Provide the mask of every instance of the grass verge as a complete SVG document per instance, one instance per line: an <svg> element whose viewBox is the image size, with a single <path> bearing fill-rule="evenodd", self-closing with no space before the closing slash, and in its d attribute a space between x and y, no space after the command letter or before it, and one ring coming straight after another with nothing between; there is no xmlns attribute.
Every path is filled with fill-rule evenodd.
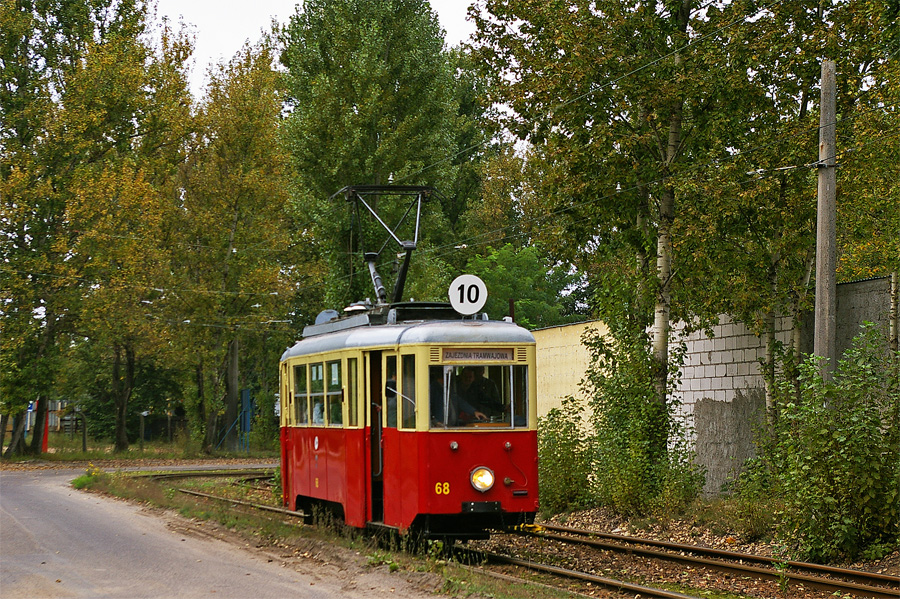
<svg viewBox="0 0 900 599"><path fill-rule="evenodd" d="M84 474L73 480L72 485L79 489L106 494L136 502L155 509L170 510L192 521L216 523L239 537L244 543L258 548L276 550L279 554L299 556L310 553L310 547L319 544L341 547L363 557L367 568L387 567L389 572L414 572L429 573L440 577L440 593L456 597L489 597L497 599L560 599L574 596L564 590L519 583L491 576L448 560L431 545L425 545L414 554L404 550L401 543L375 538L335 523L306 526L296 521L217 501L192 496L179 492L176 487L187 487L209 493L272 505L281 504L269 492L269 497L260 496L260 491L246 485L234 485L220 479L202 479L167 481L157 481L120 472L112 473L103 472L91 464Z"/></svg>

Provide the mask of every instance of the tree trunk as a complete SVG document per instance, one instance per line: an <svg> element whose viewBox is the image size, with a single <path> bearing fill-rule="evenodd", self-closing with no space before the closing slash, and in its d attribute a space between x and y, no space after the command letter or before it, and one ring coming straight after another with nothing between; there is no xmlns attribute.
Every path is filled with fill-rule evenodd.
<svg viewBox="0 0 900 599"><path fill-rule="evenodd" d="M206 406L206 434L204 442L204 450L206 454L211 454L215 451L217 443L216 442L218 431L218 416L217 411Z"/></svg>
<svg viewBox="0 0 900 599"><path fill-rule="evenodd" d="M210 415L213 411L208 407L205 395L205 381L202 357L195 368L195 375L197 394L197 406L198 418L205 431L203 442L203 451L210 454L214 448L215 430L215 418L214 414Z"/></svg>
<svg viewBox="0 0 900 599"><path fill-rule="evenodd" d="M898 332L898 316L900 316L900 278L897 271L891 273L890 294L890 321L889 325L890 333L890 347L892 352L897 352L900 345L900 332Z"/></svg>
<svg viewBox="0 0 900 599"><path fill-rule="evenodd" d="M112 388L115 407L115 439L114 452L121 452L127 451L129 444L127 433L127 426L128 404L134 385L135 359L133 350L128 344L124 348L118 344L114 348L114 360L113 365ZM122 371L124 353L124 376Z"/></svg>
<svg viewBox="0 0 900 599"><path fill-rule="evenodd" d="M668 427L665 421L667 401L667 393L671 298L672 252L671 227L674 209L674 193L668 188L663 191L660 203L660 214L657 244L657 290L652 333L652 354L655 368L654 377L654 385L656 392L656 405L653 411L655 415L651 423L652 428L650 437L653 455L657 458L664 456L667 449L668 439Z"/></svg>
<svg viewBox="0 0 900 599"><path fill-rule="evenodd" d="M675 191L670 183L664 181L658 204L657 259L657 290L652 333L652 354L655 366L654 385L656 392L656 412L660 430L652 431L651 441L655 455L664 455L668 446L667 405L667 395L671 297L671 283L673 271L673 255L672 226L675 214ZM662 156L661 175L668 176L672 174L672 167L678 157L682 141L683 115L683 98L672 97L672 111L668 123L668 135ZM681 34L685 35L690 17L691 0L683 0L678 12L678 26ZM680 55L676 54L673 61L679 68L682 62Z"/></svg>
<svg viewBox="0 0 900 599"><path fill-rule="evenodd" d="M0 415L0 451L1 453L5 440L5 435L9 420L9 414L3 413L5 414Z"/></svg>
<svg viewBox="0 0 900 599"><path fill-rule="evenodd" d="M238 368L239 360L239 345L238 340L236 336L229 344L228 348L227 369L225 380L226 384L225 411L225 426L229 427L224 443L226 450L234 452L239 450L239 426L235 423L239 416L240 407L239 376Z"/></svg>
<svg viewBox="0 0 900 599"><path fill-rule="evenodd" d="M25 453L24 434L26 419L26 412L21 413L13 416L13 431L11 437L10 443L3 455L7 458L13 455L21 455Z"/></svg>
<svg viewBox="0 0 900 599"><path fill-rule="evenodd" d="M765 391L766 420L769 427L774 428L776 417L775 392L776 354L776 326L777 320L774 308L770 308L765 315L765 361L763 367L763 372ZM778 296L778 267L780 260L779 252L770 253L770 261L768 275L769 292L773 298ZM780 192L780 198L784 197L786 186L786 177L782 176Z"/></svg>
<svg viewBox="0 0 900 599"><path fill-rule="evenodd" d="M49 397L46 395L40 395L35 405L35 420L30 447L26 452L32 455L41 455L42 453L45 430L45 422L47 417L49 405Z"/></svg>
<svg viewBox="0 0 900 599"><path fill-rule="evenodd" d="M815 262L815 254L813 250L807 258L805 277L799 295L794 298L791 308L792 318L791 359L790 363L785 365L785 375L792 383L795 401L800 401L801 390L799 376L799 367L801 359L802 345L802 316L800 308L807 294Z"/></svg>

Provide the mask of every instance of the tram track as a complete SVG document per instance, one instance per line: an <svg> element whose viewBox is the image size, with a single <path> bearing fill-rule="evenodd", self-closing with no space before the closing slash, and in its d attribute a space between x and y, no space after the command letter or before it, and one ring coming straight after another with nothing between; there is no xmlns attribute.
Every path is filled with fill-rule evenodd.
<svg viewBox="0 0 900 599"><path fill-rule="evenodd" d="M549 574L559 578L580 580L613 591L655 599L696 599L695 597L667 590L605 577L512 557L477 551L465 551L466 557L460 561L470 563L475 562L517 566L531 571ZM288 510L227 497L177 487L178 492L189 495L292 517L305 518L304 512ZM524 578L500 574L500 576L527 584L535 583ZM482 568L480 570L492 575L498 574Z"/></svg>
<svg viewBox="0 0 900 599"><path fill-rule="evenodd" d="M269 467L257 468L235 469L184 470L161 472L141 472L128 474L135 478L147 478L153 480L163 480L189 478L200 478L245 477L245 480L258 480L272 477L273 468Z"/></svg>
<svg viewBox="0 0 900 599"><path fill-rule="evenodd" d="M488 563L517 566L535 572L550 574L560 578L576 580L589 583L593 585L632 596L639 596L643 598L672 599L696 599L695 596L680 593L663 589L600 576L580 571L493 553L485 553L485 557Z"/></svg>
<svg viewBox="0 0 900 599"><path fill-rule="evenodd" d="M461 562L475 562L486 564L490 563L511 566L515 566L565 579L574 579L593 584L600 587L634 596L636 594L646 598L663 599L696 599L691 596L665 590L577 571L502 555L473 551L465 551L466 556ZM274 507L234 498L177 487L176 491L188 495L290 517L302 519L306 516L303 512ZM256 471L241 471L219 472L195 471L193 472L165 473L146 476L155 480L169 480L191 478L244 476L238 484L269 477ZM492 575L496 575L528 584L535 582L518 577L502 574L481 568L480 570Z"/></svg>
<svg viewBox="0 0 900 599"><path fill-rule="evenodd" d="M192 478L227 478L242 477L234 484L240 484L259 491L269 491L270 488L249 483L272 479L271 468L256 469L209 471L191 471L142 474L137 476L149 478L156 481ZM229 503L268 512L292 517L303 518L308 517L304 512L260 504L235 498L216 495L189 489L176 487L175 490L183 494Z"/></svg>
<svg viewBox="0 0 900 599"><path fill-rule="evenodd" d="M547 525L519 531L520 534L571 545L578 545L602 551L610 551L655 560L668 561L684 567L701 569L773 582L783 585L877 599L897 599L900 595L900 577L793 561L703 547L584 530L560 526Z"/></svg>
<svg viewBox="0 0 900 599"><path fill-rule="evenodd" d="M658 548L669 552L691 554L724 560L759 564L778 569L790 568L800 573L804 572L819 577L833 576L863 585L872 586L892 586L900 592L900 576L889 575L798 561L784 560L777 558L707 547L669 542L587 530L555 525L542 525L541 529L562 533L561 539L567 534L596 539L601 539L627 546L635 545Z"/></svg>
<svg viewBox="0 0 900 599"><path fill-rule="evenodd" d="M539 538L546 541L588 547L600 551L610 551L653 560L661 560L688 567L728 573L735 576L759 579L783 585L820 590L842 596L869 597L876 599L900 599L900 577L742 553L724 550L552 525L542 525L519 530L515 535ZM663 599L684 599L692 596L668 590L602 576L566 567L493 552L467 550L468 557L461 561L517 567L562 578L581 581L606 589L643 597L657 597ZM223 471L194 471L145 475L157 480L212 477L241 477L236 483L255 487L252 483L272 477L261 469ZM279 515L303 519L305 513L184 488L175 488L180 493Z"/></svg>

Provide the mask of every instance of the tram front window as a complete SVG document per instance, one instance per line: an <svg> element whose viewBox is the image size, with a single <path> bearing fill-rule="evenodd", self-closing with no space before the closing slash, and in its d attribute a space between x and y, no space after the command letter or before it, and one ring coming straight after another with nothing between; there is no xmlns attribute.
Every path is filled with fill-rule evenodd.
<svg viewBox="0 0 900 599"><path fill-rule="evenodd" d="M431 428L440 428L487 425L521 427L527 425L527 368L523 366L495 365L468 365L464 366L434 366L429 368L429 398Z"/></svg>

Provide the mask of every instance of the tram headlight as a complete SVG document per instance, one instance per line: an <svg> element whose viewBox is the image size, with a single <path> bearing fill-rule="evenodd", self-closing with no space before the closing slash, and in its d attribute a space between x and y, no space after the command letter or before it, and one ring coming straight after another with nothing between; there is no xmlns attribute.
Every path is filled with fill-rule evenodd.
<svg viewBox="0 0 900 599"><path fill-rule="evenodd" d="M494 483L494 474L488 467L477 467L470 473L470 482L475 489L483 493L491 489Z"/></svg>

